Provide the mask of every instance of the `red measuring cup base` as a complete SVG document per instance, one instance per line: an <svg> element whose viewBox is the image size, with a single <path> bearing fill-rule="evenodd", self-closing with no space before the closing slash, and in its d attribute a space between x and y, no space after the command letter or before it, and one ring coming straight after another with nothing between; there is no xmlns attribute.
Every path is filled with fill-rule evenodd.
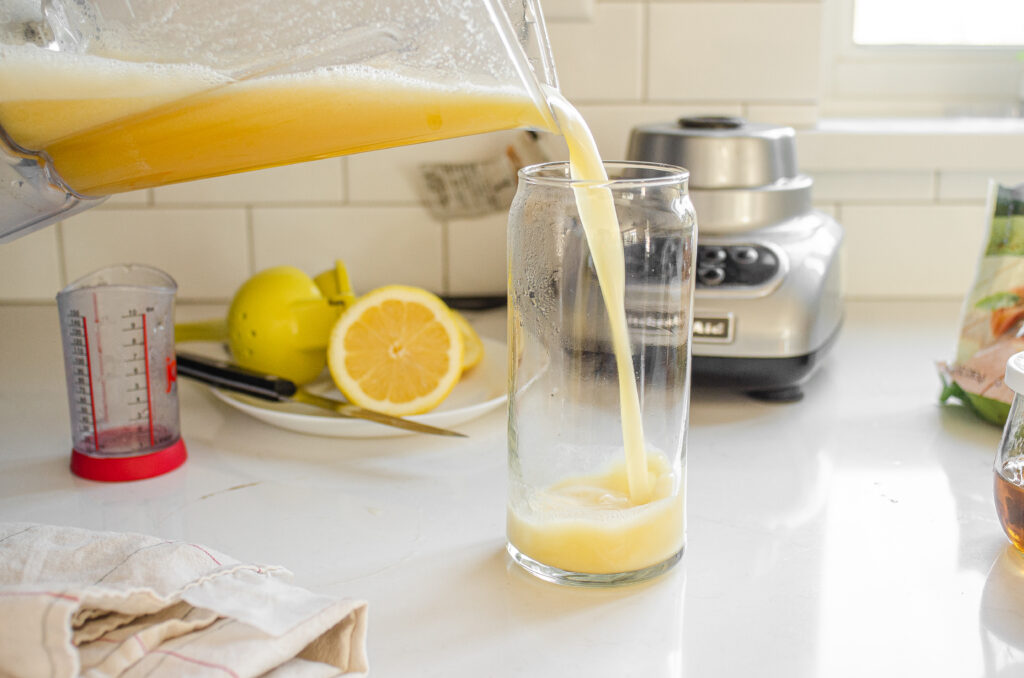
<svg viewBox="0 0 1024 678"><path fill-rule="evenodd" d="M119 482L146 479L167 473L181 466L188 457L184 440L180 438L168 447L141 455L126 457L96 457L72 450L70 468L75 475L91 480L107 482Z"/></svg>

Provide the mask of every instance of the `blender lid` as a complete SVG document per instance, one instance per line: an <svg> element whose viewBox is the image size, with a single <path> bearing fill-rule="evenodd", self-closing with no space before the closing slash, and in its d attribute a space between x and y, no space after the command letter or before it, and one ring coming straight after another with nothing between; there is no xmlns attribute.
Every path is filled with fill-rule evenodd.
<svg viewBox="0 0 1024 678"><path fill-rule="evenodd" d="M800 174L797 166L795 132L789 127L752 123L733 117L685 117L673 122L641 125L632 130L627 156L631 160L640 160L677 165L690 170L689 187L702 225L717 230L745 230L766 226L811 212L812 178Z"/></svg>
<svg viewBox="0 0 1024 678"><path fill-rule="evenodd" d="M745 122L742 118L722 117L682 118L676 122L641 125L634 129L630 141L629 158L682 165L691 171L689 187L702 189L725 188L750 188L773 184L782 179L794 178L798 175L794 132L792 128Z"/></svg>

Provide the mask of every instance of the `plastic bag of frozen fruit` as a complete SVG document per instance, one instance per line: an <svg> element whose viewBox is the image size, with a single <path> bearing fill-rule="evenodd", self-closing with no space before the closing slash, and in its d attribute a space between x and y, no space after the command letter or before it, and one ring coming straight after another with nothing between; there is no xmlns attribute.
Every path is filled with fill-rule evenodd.
<svg viewBox="0 0 1024 678"><path fill-rule="evenodd" d="M988 205L988 234L977 268L974 284L965 299L955 360L951 363L938 363L944 387L940 399L944 402L952 398L970 408L981 418L1001 426L1007 418L1013 393L1002 381L1009 356L1024 350L1024 184L1005 186L990 181Z"/></svg>

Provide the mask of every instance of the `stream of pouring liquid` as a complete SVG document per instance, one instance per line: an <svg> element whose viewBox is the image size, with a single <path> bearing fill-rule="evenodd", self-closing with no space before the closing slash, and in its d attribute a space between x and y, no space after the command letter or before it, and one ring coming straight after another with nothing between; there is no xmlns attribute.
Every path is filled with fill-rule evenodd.
<svg viewBox="0 0 1024 678"><path fill-rule="evenodd" d="M647 503L651 492L637 384L634 372L625 308L625 270L622 240L611 191L601 183L608 180L598 149L589 128L580 114L566 99L556 92L548 92L548 102L554 111L569 151L571 177L583 183L574 187L576 203L609 319L613 350L618 374L620 412L629 495L633 505Z"/></svg>

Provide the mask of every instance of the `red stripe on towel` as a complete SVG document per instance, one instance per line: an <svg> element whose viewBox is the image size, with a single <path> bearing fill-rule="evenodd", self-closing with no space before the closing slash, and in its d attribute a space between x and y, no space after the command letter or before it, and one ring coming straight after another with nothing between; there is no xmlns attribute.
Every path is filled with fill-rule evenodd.
<svg viewBox="0 0 1024 678"><path fill-rule="evenodd" d="M222 565L222 563L213 556L207 550L200 546L196 544L188 544L191 546L203 552L212 560L218 565Z"/></svg>

